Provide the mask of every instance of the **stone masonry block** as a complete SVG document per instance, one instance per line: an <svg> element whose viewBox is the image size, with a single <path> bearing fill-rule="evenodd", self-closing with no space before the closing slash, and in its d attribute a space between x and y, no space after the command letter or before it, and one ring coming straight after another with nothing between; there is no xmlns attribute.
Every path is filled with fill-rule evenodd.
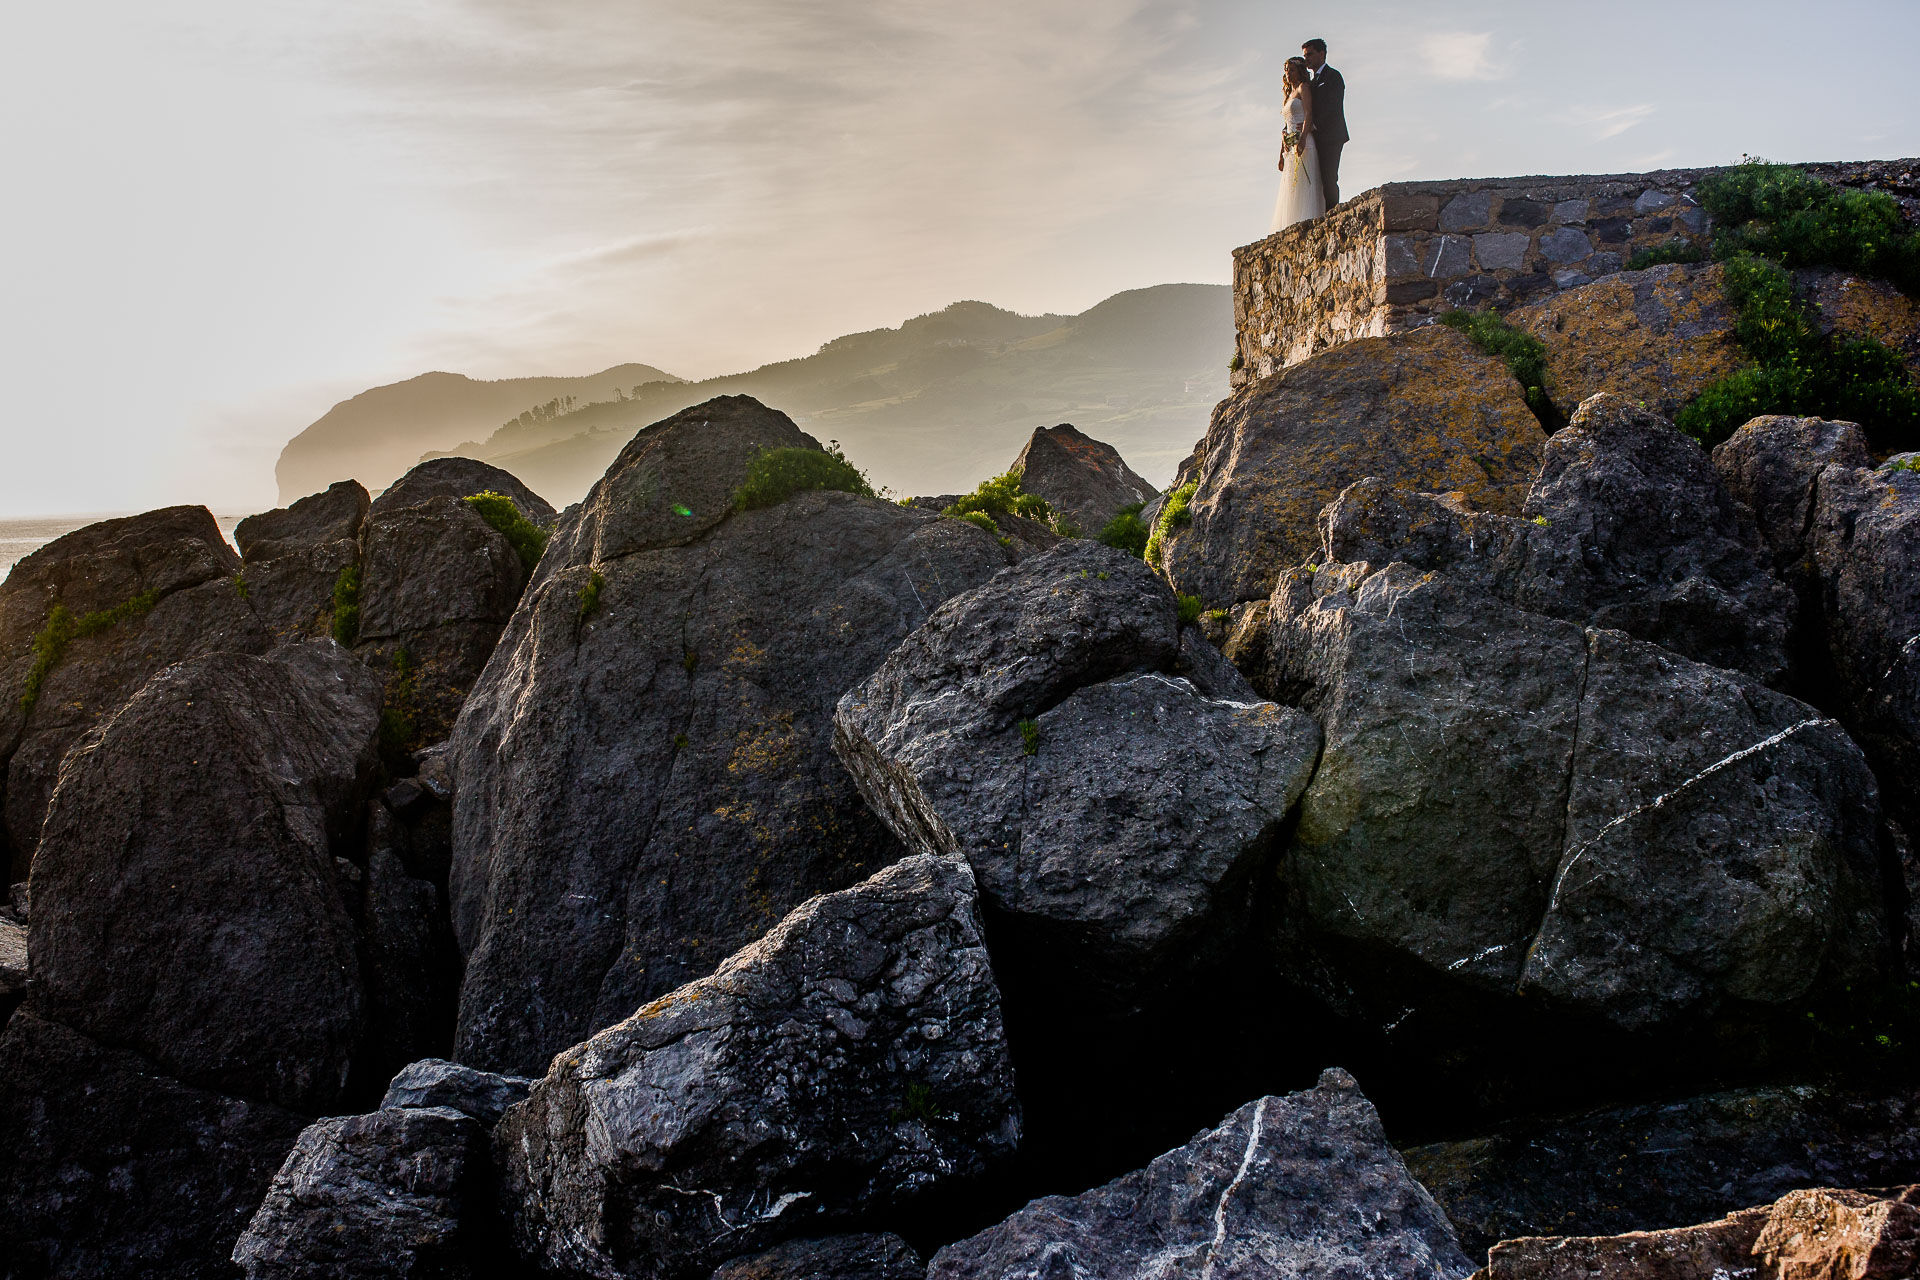
<svg viewBox="0 0 1920 1280"><path fill-rule="evenodd" d="M1418 274L1420 270L1420 259L1417 247L1411 237L1404 235L1389 235L1384 238L1384 266L1386 278L1393 279Z"/></svg>
<svg viewBox="0 0 1920 1280"><path fill-rule="evenodd" d="M1502 200L1498 215L1498 222L1505 226L1530 229L1543 225L1549 218L1549 208L1544 202L1522 198L1510 198Z"/></svg>
<svg viewBox="0 0 1920 1280"><path fill-rule="evenodd" d="M1388 231L1438 230L1439 198L1433 195L1387 191L1383 196L1383 215L1384 229Z"/></svg>
<svg viewBox="0 0 1920 1280"><path fill-rule="evenodd" d="M1464 193L1455 197L1445 205L1440 214L1440 229L1449 232L1469 231L1484 228L1489 224L1491 217L1491 193L1486 191Z"/></svg>
<svg viewBox="0 0 1920 1280"><path fill-rule="evenodd" d="M1593 251L1593 243L1585 232L1569 227L1563 227L1544 236L1540 242L1540 251L1548 261L1558 264L1574 263L1587 258Z"/></svg>
<svg viewBox="0 0 1920 1280"><path fill-rule="evenodd" d="M1655 189L1649 189L1640 195L1634 203L1633 209L1636 214L1642 214L1669 207L1677 202L1677 196Z"/></svg>
<svg viewBox="0 0 1920 1280"><path fill-rule="evenodd" d="M1552 221L1562 224L1584 223L1589 215L1589 201L1583 198L1563 200L1555 204L1552 213Z"/></svg>
<svg viewBox="0 0 1920 1280"><path fill-rule="evenodd" d="M1523 268L1531 239L1526 233L1484 233L1473 236L1475 258L1482 270L1517 270Z"/></svg>
<svg viewBox="0 0 1920 1280"><path fill-rule="evenodd" d="M1464 236L1442 236L1431 243L1421 271L1431 279L1450 279L1466 274L1471 268L1470 241Z"/></svg>

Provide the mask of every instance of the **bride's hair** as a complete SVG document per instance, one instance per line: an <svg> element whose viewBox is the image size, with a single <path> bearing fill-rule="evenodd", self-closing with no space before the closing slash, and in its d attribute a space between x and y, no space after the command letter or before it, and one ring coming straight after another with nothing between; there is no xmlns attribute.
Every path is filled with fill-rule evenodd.
<svg viewBox="0 0 1920 1280"><path fill-rule="evenodd" d="M1283 74L1283 85L1289 88L1306 83L1308 76L1308 68L1303 58L1296 56L1288 58L1285 64Z"/></svg>

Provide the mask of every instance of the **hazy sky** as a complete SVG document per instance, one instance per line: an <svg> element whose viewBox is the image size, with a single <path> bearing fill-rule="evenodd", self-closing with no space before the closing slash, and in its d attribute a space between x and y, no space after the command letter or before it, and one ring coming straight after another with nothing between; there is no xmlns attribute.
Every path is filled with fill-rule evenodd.
<svg viewBox="0 0 1920 1280"><path fill-rule="evenodd" d="M18 2L0 11L0 233L1 515L123 509L194 500L237 511L272 504L271 464L283 440L351 392L437 367L480 376L588 372L628 359L699 377L813 351L822 340L974 297L1023 311L1077 311L1121 289L1172 281L1228 281L1230 248L1263 235L1274 196L1279 66L1305 36L1323 35L1350 85L1346 191L1397 178L1620 171L1736 160L1892 157L1920 154L1920 98L1911 85L1920 14L1916 0L1803 3L1288 3L983 0L854 4L846 0L143 0Z"/></svg>

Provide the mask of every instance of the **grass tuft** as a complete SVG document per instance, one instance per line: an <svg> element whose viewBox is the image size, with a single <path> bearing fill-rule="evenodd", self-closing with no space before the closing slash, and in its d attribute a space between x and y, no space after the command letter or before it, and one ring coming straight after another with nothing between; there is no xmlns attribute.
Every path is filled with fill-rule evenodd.
<svg viewBox="0 0 1920 1280"><path fill-rule="evenodd" d="M1441 314L1439 322L1461 332L1486 354L1501 360L1521 386L1527 403L1549 434L1563 424L1547 390L1547 349L1541 340L1491 311L1468 311L1456 309Z"/></svg>
<svg viewBox="0 0 1920 1280"><path fill-rule="evenodd" d="M543 552L549 537L548 532L525 518L511 498L490 490L469 496L464 499L487 523L506 538L527 571L531 572Z"/></svg>
<svg viewBox="0 0 1920 1280"><path fill-rule="evenodd" d="M605 585L605 580L602 574L596 570L592 572L590 577L579 593L577 619L583 622L592 617L600 607L602 591Z"/></svg>
<svg viewBox="0 0 1920 1280"><path fill-rule="evenodd" d="M1036 756L1040 743L1040 729L1036 719L1027 719L1016 722L1022 738L1023 755Z"/></svg>
<svg viewBox="0 0 1920 1280"><path fill-rule="evenodd" d="M161 597L158 589L152 589L108 609L77 616L57 601L52 607L42 628L30 641L34 660L27 674L20 702L22 713L31 711L38 699L45 680L64 655L67 648L73 641L101 633L125 621L145 615L157 605Z"/></svg>
<svg viewBox="0 0 1920 1280"><path fill-rule="evenodd" d="M1179 624L1183 626L1193 625L1198 621L1204 609L1203 602L1199 596L1182 593L1177 593L1176 598Z"/></svg>
<svg viewBox="0 0 1920 1280"><path fill-rule="evenodd" d="M1168 495L1143 550L1143 558L1156 567L1161 567L1164 543L1172 531L1191 523L1190 502L1197 491L1198 481L1183 486Z"/></svg>
<svg viewBox="0 0 1920 1280"><path fill-rule="evenodd" d="M331 634L334 640L344 647L349 647L357 640L360 615L360 573L357 565L346 565L337 575L332 594Z"/></svg>
<svg viewBox="0 0 1920 1280"><path fill-rule="evenodd" d="M1136 557L1144 557L1149 531L1139 514L1143 507L1144 503L1134 503L1124 507L1103 527L1097 539L1101 544L1124 550Z"/></svg>
<svg viewBox="0 0 1920 1280"><path fill-rule="evenodd" d="M837 441L830 441L825 450L796 447L763 450L749 464L746 478L733 494L734 509L743 512L773 506L800 492L828 490L847 492L869 497L876 496L867 476L848 461Z"/></svg>

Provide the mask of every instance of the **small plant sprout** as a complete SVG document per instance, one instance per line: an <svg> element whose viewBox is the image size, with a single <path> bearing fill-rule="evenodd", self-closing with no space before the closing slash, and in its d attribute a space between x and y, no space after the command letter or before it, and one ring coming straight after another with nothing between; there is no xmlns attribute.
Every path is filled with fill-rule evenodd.
<svg viewBox="0 0 1920 1280"><path fill-rule="evenodd" d="M1037 755L1040 743L1040 729L1036 719L1026 719L1018 722L1017 726L1021 735L1024 755L1031 756Z"/></svg>

